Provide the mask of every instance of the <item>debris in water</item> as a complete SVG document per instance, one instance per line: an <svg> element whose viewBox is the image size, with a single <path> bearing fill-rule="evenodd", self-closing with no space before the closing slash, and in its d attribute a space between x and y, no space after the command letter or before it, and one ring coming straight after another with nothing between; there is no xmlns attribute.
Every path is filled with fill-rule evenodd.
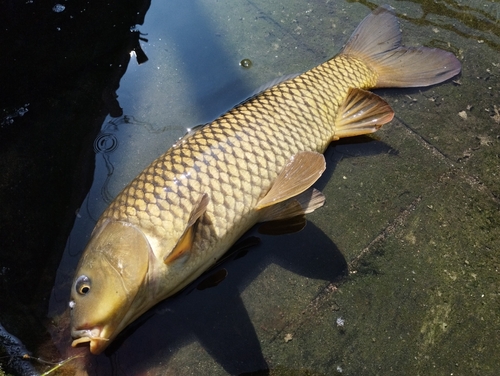
<svg viewBox="0 0 500 376"><path fill-rule="evenodd" d="M252 61L250 59L244 58L246 59L241 60L239 64L241 66L244 68L250 68L252 65Z"/></svg>
<svg viewBox="0 0 500 376"><path fill-rule="evenodd" d="M57 4L53 6L52 10L57 13L63 12L65 10L65 6L61 4Z"/></svg>

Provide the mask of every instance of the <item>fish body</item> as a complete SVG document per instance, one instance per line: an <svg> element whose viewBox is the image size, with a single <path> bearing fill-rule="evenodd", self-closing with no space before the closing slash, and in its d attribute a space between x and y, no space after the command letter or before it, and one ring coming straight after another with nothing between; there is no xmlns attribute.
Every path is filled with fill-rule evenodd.
<svg viewBox="0 0 500 376"><path fill-rule="evenodd" d="M90 352L97 354L103 351L120 331L155 304L180 290L213 265L239 237L258 222L287 218L310 212L323 204L324 198L321 193L310 188L326 168L322 154L331 142L340 138L373 132L393 118L393 111L387 103L366 89L378 87L426 86L446 80L460 72L460 63L452 54L437 49L401 47L399 25L390 8L380 7L367 17L356 30L340 55L306 72L265 90L207 125L186 136L155 161L126 186L100 217L77 268L70 298L73 345L90 342Z"/></svg>

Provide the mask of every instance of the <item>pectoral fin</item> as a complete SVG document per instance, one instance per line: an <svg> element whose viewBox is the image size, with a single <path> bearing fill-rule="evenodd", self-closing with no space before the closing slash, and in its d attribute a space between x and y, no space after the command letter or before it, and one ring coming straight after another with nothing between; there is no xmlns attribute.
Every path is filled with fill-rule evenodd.
<svg viewBox="0 0 500 376"><path fill-rule="evenodd" d="M333 140L338 140L339 138L348 137L376 132L379 128L393 119L394 113L390 105L377 95L365 90L354 88L350 88L346 99L339 109L336 122L336 131Z"/></svg>
<svg viewBox="0 0 500 376"><path fill-rule="evenodd" d="M194 240L197 226L202 215L206 212L207 206L209 202L209 197L205 192L200 198L196 204L194 205L185 230L170 254L167 255L164 259L164 264L169 264L178 259L182 256L187 254L191 250Z"/></svg>
<svg viewBox="0 0 500 376"><path fill-rule="evenodd" d="M279 203L301 194L309 188L322 174L326 167L326 163L323 155L316 152L310 152L306 151L297 154L290 158L290 159L276 179L273 185L267 193L257 204L256 209L259 210Z"/></svg>

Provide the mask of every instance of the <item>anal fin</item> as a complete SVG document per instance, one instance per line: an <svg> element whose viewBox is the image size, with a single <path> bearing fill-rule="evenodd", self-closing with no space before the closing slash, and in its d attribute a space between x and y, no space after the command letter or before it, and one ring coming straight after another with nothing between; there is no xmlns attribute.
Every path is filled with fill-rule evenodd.
<svg viewBox="0 0 500 376"><path fill-rule="evenodd" d="M194 206L189 218L186 228L173 249L164 259L164 264L169 264L183 256L188 254L191 249L193 244L197 226L202 215L206 212L207 206L209 202L209 197L205 192Z"/></svg>
<svg viewBox="0 0 500 376"><path fill-rule="evenodd" d="M341 138L361 135L375 132L383 125L391 121L394 116L394 112L388 103L374 93L356 88L350 88L346 99L339 109L336 122L336 131L333 139L337 140Z"/></svg>
<svg viewBox="0 0 500 376"><path fill-rule="evenodd" d="M274 221L292 218L298 216L310 213L323 205L325 201L325 196L318 190L314 188L311 188L300 194L287 200L265 208L261 212L260 222Z"/></svg>
<svg viewBox="0 0 500 376"><path fill-rule="evenodd" d="M278 203L285 201L302 193L312 186L322 174L327 166L323 155L316 152L304 151L292 156L278 176L270 189L267 193L256 205L256 209L259 210Z"/></svg>
<svg viewBox="0 0 500 376"><path fill-rule="evenodd" d="M325 201L325 197L321 192L314 188L310 188L297 196L269 207L262 209L262 216L260 221L265 223L259 226L258 231L263 234L270 235L279 235L288 234L300 231L305 227L306 223L305 215L312 212L323 205Z"/></svg>

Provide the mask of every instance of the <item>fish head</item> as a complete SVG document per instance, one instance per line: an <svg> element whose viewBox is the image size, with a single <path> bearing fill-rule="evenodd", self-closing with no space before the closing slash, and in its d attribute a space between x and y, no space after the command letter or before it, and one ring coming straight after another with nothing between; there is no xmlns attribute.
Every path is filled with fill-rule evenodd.
<svg viewBox="0 0 500 376"><path fill-rule="evenodd" d="M71 289L70 307L72 346L89 342L91 354L100 354L116 336L123 329L147 309L146 305L148 298L146 293L148 280L149 259L152 252L150 244L143 232L135 226L125 222L113 221L105 221L99 227L95 229L78 265Z"/></svg>

